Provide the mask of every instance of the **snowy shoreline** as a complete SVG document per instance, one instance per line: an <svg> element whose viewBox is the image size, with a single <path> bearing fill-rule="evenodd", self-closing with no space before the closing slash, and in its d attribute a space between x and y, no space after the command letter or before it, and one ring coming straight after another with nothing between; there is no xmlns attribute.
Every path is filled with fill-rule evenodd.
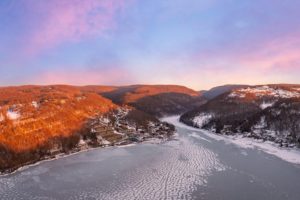
<svg viewBox="0 0 300 200"><path fill-rule="evenodd" d="M297 148L279 147L278 144L274 143L274 142L258 140L253 138L245 137L241 135L229 136L223 135L219 135L207 130L195 128L184 124L179 121L179 116L172 116L174 117L169 117L162 119L180 128L183 128L197 132L199 134L203 134L208 137L218 141L223 141L229 144L233 144L241 148L248 149L256 149L272 155L290 163L296 164L300 165L300 150Z"/></svg>
<svg viewBox="0 0 300 200"><path fill-rule="evenodd" d="M61 153L56 155L52 155L55 157L46 157L40 161L27 164L7 172L0 172L0 178L3 177L5 177L16 174L16 173L21 172L35 166L37 166L46 162L49 162L72 156L83 153L96 150L102 149L106 149L113 148L111 149L118 148L128 148L141 144L159 144L167 141L173 137L169 137L171 138L162 138L164 139L158 138L150 138L143 140L145 141L138 142L134 142L127 144L118 145L112 146L108 146L90 147L85 149L74 151L70 153L66 154L67 153Z"/></svg>
<svg viewBox="0 0 300 200"><path fill-rule="evenodd" d="M246 149L256 149L277 157L287 162L300 165L300 150L296 148L291 148L279 147L276 143L272 142L259 140L247 137L244 137L240 135L233 136L219 135L207 130L195 128L190 126L188 126L183 123L179 122L179 116L173 116L161 118L161 121L165 121L174 125L177 127L187 129L195 132L195 136L202 134L208 137L217 141L222 141L226 143L235 145L238 147ZM140 144L158 144L166 141L168 139L151 138L137 143L133 143L121 145L101 147L97 147L84 149L72 152L68 154L63 154L63 153L55 155L55 157L47 157L44 159L37 162L25 165L18 168L10 172L6 172L0 173L0 177L4 177L12 175L18 172L20 172L32 167L39 165L45 162L48 162L71 156L82 153L99 149L118 148L122 148L131 147Z"/></svg>

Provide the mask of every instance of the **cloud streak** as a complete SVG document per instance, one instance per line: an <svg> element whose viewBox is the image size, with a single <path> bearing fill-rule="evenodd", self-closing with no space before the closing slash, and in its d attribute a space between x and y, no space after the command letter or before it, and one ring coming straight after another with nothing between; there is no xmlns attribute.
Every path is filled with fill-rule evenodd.
<svg viewBox="0 0 300 200"><path fill-rule="evenodd" d="M53 48L65 42L77 42L86 39L105 35L106 31L116 28L117 25L115 19L118 12L124 8L126 4L125 0L74 0L70 1L66 0L36 1L27 0L26 4L34 14L30 17L40 17L40 20L37 20L35 25L25 38L26 41L24 46L24 50L27 55L35 55L40 53L45 50Z"/></svg>
<svg viewBox="0 0 300 200"><path fill-rule="evenodd" d="M60 70L55 70L45 71L39 74L39 76L34 76L30 78L32 83L37 84L56 84L91 85L121 85L125 84L134 80L131 73L124 69L119 67L112 67L114 66L104 68L100 68L78 69L70 70L70 67L65 66Z"/></svg>

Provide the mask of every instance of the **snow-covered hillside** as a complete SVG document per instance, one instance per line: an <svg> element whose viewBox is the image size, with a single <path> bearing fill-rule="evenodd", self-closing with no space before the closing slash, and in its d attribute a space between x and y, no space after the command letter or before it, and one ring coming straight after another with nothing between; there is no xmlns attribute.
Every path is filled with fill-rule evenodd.
<svg viewBox="0 0 300 200"><path fill-rule="evenodd" d="M266 85L262 86L255 86L236 89L215 98L198 108L188 112L181 116L181 121L189 125L213 131L218 133L230 135L235 134L240 134L258 139L269 140L284 146L294 146L295 144L300 145L300 86L290 85Z"/></svg>
<svg viewBox="0 0 300 200"><path fill-rule="evenodd" d="M266 86L249 87L241 89L234 90L227 96L230 98L238 97L239 98L245 98L248 96L255 95L253 96L260 97L265 97L284 98L299 98L300 96L300 88L288 88L272 87L265 85Z"/></svg>

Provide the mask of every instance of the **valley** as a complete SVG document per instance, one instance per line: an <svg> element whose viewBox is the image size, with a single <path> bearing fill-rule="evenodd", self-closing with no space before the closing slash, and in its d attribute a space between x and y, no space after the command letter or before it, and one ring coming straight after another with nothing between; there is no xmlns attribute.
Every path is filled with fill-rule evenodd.
<svg viewBox="0 0 300 200"><path fill-rule="evenodd" d="M0 0L0 9L0 200L300 200L300 194L300 27L300 1L290 0L255 0L251 1L225 0L58 0Z"/></svg>
<svg viewBox="0 0 300 200"><path fill-rule="evenodd" d="M95 87L90 86L84 87L61 85L54 85L52 86L31 86L9 87L0 88L0 171L4 173L9 173L25 165L31 164L45 159L49 159L61 154L70 154L84 149L105 146L119 145L140 142L152 137L163 139L172 135L174 131L174 126L160 122L156 117L129 105L113 103L111 99L103 97L100 93L105 92L112 88L103 86ZM169 92L173 90L177 91L177 88L167 87L164 89ZM155 93L164 92L162 90Z"/></svg>
<svg viewBox="0 0 300 200"><path fill-rule="evenodd" d="M73 155L26 168L13 174L0 177L0 191L2 199L88 199L162 199L222 199L226 200L237 199L251 200L256 199L266 199L279 200L284 199L297 200L299 196L299 186L300 166L292 162L288 162L259 148L248 148L242 145L238 145L220 136L216 136L212 133L206 133L201 130L189 127L179 122L179 116L161 119L176 127L176 134L168 140L162 142L150 141L138 144L118 147L101 148L83 152Z"/></svg>
<svg viewBox="0 0 300 200"><path fill-rule="evenodd" d="M298 179L300 160L299 139L299 105L300 89L299 85L226 86L217 88L217 97L216 90L198 92L181 86L162 86L140 85L116 87L104 86L76 86L55 85L51 86L27 86L0 88L1 129L0 134L0 168L2 173L0 191L4 199L83 199L87 198L102 199L256 199L297 199L299 184ZM232 184L222 184L228 182Z"/></svg>
<svg viewBox="0 0 300 200"><path fill-rule="evenodd" d="M85 86L51 85L49 86L25 86L0 88L0 172L9 173L25 165L32 164L41 160L54 158L61 155L70 154L90 148L124 145L132 143L138 143L153 138L164 140L173 135L175 129L172 125L160 122L158 118L164 115L182 113L205 101L199 97L197 92L182 86L164 85L142 85L115 87L107 86Z"/></svg>

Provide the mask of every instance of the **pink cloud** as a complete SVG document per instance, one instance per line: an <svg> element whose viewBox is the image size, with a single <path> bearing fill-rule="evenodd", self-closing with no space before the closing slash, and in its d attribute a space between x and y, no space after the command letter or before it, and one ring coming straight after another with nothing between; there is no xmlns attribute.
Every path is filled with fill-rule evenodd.
<svg viewBox="0 0 300 200"><path fill-rule="evenodd" d="M288 68L289 69L296 69L296 68L300 69L300 65L295 65L295 63L299 63L300 59L300 39L299 34L295 35L290 35L274 40L267 41L258 46L260 48L255 49L251 52L247 53L238 54L238 61L242 64L256 68L271 69L275 67L284 69Z"/></svg>
<svg viewBox="0 0 300 200"><path fill-rule="evenodd" d="M126 0L74 0L70 1L62 0L53 0L49 1L27 1L30 7L37 16L42 18L37 20L37 23L33 29L26 38L26 45L25 49L26 55L34 55L44 50L52 48L64 42L76 42L86 38L89 38L103 35L109 30L116 28L116 21L115 19L118 12L124 8Z"/></svg>
<svg viewBox="0 0 300 200"><path fill-rule="evenodd" d="M261 40L255 42L251 41L246 41L242 44L230 46L224 50L224 48L220 48L209 51L198 53L191 59L203 62L208 63L211 69L213 65L221 67L228 66L228 70L236 68L239 69L239 68L247 70L257 70L262 72L266 72L270 71L274 69L286 71L289 70L291 71L300 69L300 33L292 33L294 34L285 35L279 38L272 38Z"/></svg>
<svg viewBox="0 0 300 200"><path fill-rule="evenodd" d="M132 75L129 71L122 68L109 66L105 68L82 69L72 70L70 71L71 67L65 67L60 70L53 71L53 70L41 73L34 77L30 77L30 82L36 84L59 84L82 85L112 85L121 84L119 85L126 84L133 82Z"/></svg>

